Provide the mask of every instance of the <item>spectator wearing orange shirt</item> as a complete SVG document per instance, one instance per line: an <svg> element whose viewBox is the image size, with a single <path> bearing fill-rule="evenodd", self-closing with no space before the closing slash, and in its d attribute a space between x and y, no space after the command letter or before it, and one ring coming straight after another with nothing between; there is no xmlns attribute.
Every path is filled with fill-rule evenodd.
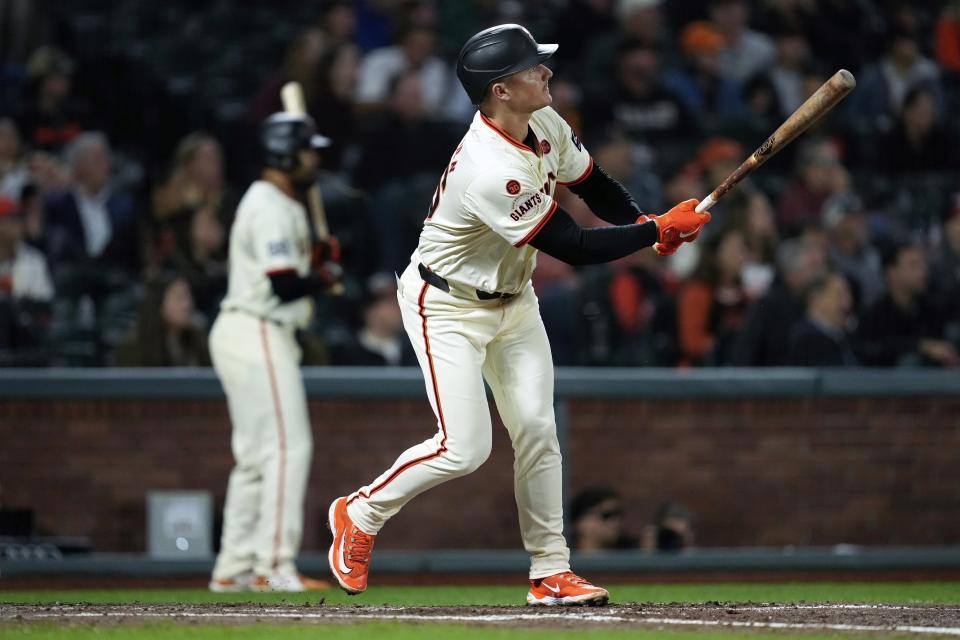
<svg viewBox="0 0 960 640"><path fill-rule="evenodd" d="M681 288L678 301L678 329L680 349L682 356L681 365L719 365L731 363L733 340L742 326L746 308L749 302L741 281L741 273L747 262L748 252L742 232L733 228L728 228L707 242L698 265L690 279Z"/></svg>

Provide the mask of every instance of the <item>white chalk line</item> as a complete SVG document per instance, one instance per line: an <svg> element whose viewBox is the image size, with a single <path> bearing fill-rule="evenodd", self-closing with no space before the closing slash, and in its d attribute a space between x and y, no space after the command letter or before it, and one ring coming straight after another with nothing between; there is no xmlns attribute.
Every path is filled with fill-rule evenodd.
<svg viewBox="0 0 960 640"><path fill-rule="evenodd" d="M953 636L960 636L960 627L932 627L913 625L863 625L820 623L799 623L752 621L730 621L645 617L630 617L615 615L583 613L493 614L463 615L442 614L438 615L381 613L358 612L354 613L331 612L327 613L295 612L280 610L261 610L255 611L214 612L206 613L184 612L168 613L148 612L82 612L40 613L30 615L31 619L56 618L220 618L224 619L237 618L319 619L355 619L430 622L507 622L557 619L612 623L622 622L649 625L676 625L768 629L817 630L864 632L891 632Z"/></svg>

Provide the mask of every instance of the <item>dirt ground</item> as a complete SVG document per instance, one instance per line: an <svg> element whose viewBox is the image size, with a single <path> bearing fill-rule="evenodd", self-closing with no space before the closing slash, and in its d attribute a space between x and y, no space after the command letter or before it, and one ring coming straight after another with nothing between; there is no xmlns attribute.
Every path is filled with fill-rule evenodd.
<svg viewBox="0 0 960 640"><path fill-rule="evenodd" d="M13 622L84 622L94 624L119 624L166 620L188 623L243 624L265 623L330 624L380 620L423 622L439 622L517 627L596 628L600 626L650 628L776 629L806 631L834 631L871 634L896 632L921 637L960 637L960 605L931 605L751 604L714 602L706 604L636 604L586 608L538 608L518 606L453 606L437 607L298 605L219 604L175 605L14 605L0 604L0 625Z"/></svg>

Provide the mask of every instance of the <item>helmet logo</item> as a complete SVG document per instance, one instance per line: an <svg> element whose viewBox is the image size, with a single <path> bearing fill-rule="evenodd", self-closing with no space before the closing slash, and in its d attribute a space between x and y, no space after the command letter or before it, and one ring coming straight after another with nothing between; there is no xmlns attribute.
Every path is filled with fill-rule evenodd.
<svg viewBox="0 0 960 640"><path fill-rule="evenodd" d="M546 155L550 153L551 149L551 144L545 139L540 141L540 149L542 155Z"/></svg>
<svg viewBox="0 0 960 640"><path fill-rule="evenodd" d="M506 184L506 190L508 194L512 195L516 195L520 192L521 188L520 184L517 180L511 179Z"/></svg>

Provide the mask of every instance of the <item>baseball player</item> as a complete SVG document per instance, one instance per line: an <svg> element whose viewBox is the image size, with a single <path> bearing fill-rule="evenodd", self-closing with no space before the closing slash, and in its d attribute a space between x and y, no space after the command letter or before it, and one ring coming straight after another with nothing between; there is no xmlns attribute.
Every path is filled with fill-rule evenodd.
<svg viewBox="0 0 960 640"><path fill-rule="evenodd" d="M299 591L329 588L327 583L299 575L293 562L301 541L304 498L311 458L312 441L304 388L299 367L301 353L294 332L307 324L313 311L310 296L326 290L335 280L328 271L311 268L333 254L333 244L312 245L307 212L301 202L302 193L313 182L320 158L315 150L327 146L330 140L317 134L311 117L278 112L263 122L261 133L265 167L260 178L251 185L240 202L230 236L228 291L210 335L211 359L226 393L232 425L232 449L236 464L230 475L225 504L221 548L209 586L212 591Z"/></svg>
<svg viewBox="0 0 960 640"><path fill-rule="evenodd" d="M416 494L479 468L491 451L491 423L483 381L487 380L513 444L516 500L523 543L531 557L529 605L606 604L609 593L571 572L563 528L561 462L553 406L553 369L550 349L530 280L538 249L574 265L611 261L654 244L662 255L695 238L710 216L694 212L697 200L685 201L661 216L644 215L627 192L595 163L568 124L550 108L549 69L542 64L557 50L557 45L538 45L526 28L510 24L486 29L469 39L459 54L456 73L479 111L440 178L416 249L399 282L398 297L406 329L424 374L428 397L439 424L435 436L404 451L390 468L364 487L330 504L329 521L334 540L328 553L331 570L345 592L358 593L366 589L372 546L381 527ZM600 217L618 226L594 229L581 229L553 198L557 185L568 185Z"/></svg>

